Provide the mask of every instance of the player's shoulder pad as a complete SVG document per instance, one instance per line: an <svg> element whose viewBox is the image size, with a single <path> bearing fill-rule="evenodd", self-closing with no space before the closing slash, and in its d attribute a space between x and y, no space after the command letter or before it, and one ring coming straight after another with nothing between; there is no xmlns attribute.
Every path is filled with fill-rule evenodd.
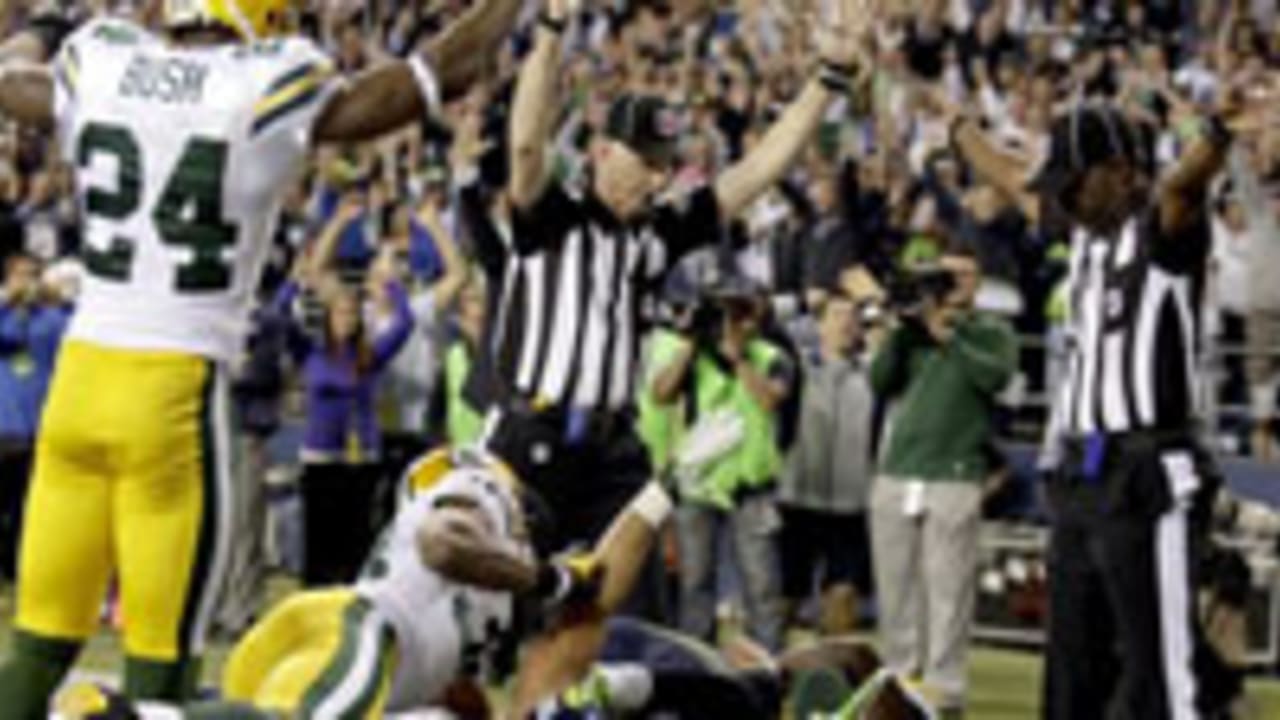
<svg viewBox="0 0 1280 720"><path fill-rule="evenodd" d="M295 37L254 42L237 51L257 61L255 71L262 88L254 107L253 133L258 134L295 111L317 101L324 92L338 77L336 68L330 57L309 39Z"/></svg>
<svg viewBox="0 0 1280 720"><path fill-rule="evenodd" d="M155 40L155 36L141 26L122 18L102 16L94 18L84 23L69 36L64 44L64 49L70 46L79 47L82 51L89 47L98 47L117 48L138 46Z"/></svg>
<svg viewBox="0 0 1280 720"><path fill-rule="evenodd" d="M148 31L133 23L119 18L107 17L97 17L82 24L63 41L58 52L52 61L52 69L55 80L67 97L73 98L77 95L82 69L94 66L94 57L102 53L116 52L150 42L154 38Z"/></svg>

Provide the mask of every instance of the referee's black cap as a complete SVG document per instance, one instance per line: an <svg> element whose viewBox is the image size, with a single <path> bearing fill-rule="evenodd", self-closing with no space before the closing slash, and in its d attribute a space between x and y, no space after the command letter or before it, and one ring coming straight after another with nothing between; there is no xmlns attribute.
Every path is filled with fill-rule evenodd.
<svg viewBox="0 0 1280 720"><path fill-rule="evenodd" d="M1056 118L1051 127L1049 149L1046 160L1028 186L1032 191L1049 195L1059 194L1078 182L1088 170L1116 157L1123 158L1140 170L1149 173L1154 172L1154 132L1146 125L1132 119L1120 109L1107 104L1082 104Z"/></svg>
<svg viewBox="0 0 1280 720"><path fill-rule="evenodd" d="M638 94L625 94L616 99L610 107L604 131L607 136L625 145L652 167L666 169L673 163L679 130L678 119L673 109L663 100L657 96Z"/></svg>

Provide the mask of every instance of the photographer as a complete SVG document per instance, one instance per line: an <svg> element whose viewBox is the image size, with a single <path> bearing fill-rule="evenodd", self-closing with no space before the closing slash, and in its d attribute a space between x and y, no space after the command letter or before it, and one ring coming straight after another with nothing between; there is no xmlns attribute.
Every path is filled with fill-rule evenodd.
<svg viewBox="0 0 1280 720"><path fill-rule="evenodd" d="M41 266L37 259L23 252L7 258L3 284L0 288L0 576L14 579L17 541L20 536L22 511L27 491L38 422L58 346L70 314L60 289L44 285L40 281Z"/></svg>
<svg viewBox="0 0 1280 720"><path fill-rule="evenodd" d="M753 638L773 650L781 648L783 625L776 542L779 520L772 492L782 463L777 442L776 409L785 398L792 369L780 348L760 338L764 312L763 293L746 279L733 279L714 289L702 307L694 311L684 331L685 339L658 373L651 388L655 400L663 405L682 404L688 430L676 455L682 504L676 517L681 561L681 626L690 634L705 639L714 639L719 537L721 526L728 525L737 566L743 579L748 631Z"/></svg>
<svg viewBox="0 0 1280 720"><path fill-rule="evenodd" d="M997 396L1016 370L1017 348L1015 334L1005 323L974 311L974 301L980 282L980 268L970 249L948 249L936 266L910 271L890 287L891 301L897 310L898 323L884 341L870 366L872 389L891 406L870 503L871 534L883 647L887 664L902 675L921 677L943 710L962 714L966 698L966 659L974 606L978 534L984 482L990 470L983 446L991 438L991 412Z"/></svg>

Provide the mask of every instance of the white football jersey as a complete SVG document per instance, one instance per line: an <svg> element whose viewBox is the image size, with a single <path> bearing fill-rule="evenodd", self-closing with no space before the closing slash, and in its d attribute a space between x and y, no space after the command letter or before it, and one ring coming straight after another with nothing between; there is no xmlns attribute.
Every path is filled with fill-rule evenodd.
<svg viewBox="0 0 1280 720"><path fill-rule="evenodd" d="M512 626L514 603L513 593L484 590L450 581L423 563L416 536L426 517L455 498L464 498L479 506L497 536L508 541L513 552L528 552L527 546L515 539L518 510L509 491L486 472L473 469L452 470L436 484L406 500L381 539L357 585L357 592L370 601L394 626L398 642L399 662L387 707L388 712L403 712L433 704L453 681L462 676L480 677L487 671L490 658Z"/></svg>
<svg viewBox="0 0 1280 720"><path fill-rule="evenodd" d="M220 360L231 359L240 347L248 320L248 311L274 231L283 196L299 178L310 144L310 126L341 83L328 58L309 40L293 38L252 43L178 47L136 25L116 19L99 19L84 25L65 42L54 62L55 112L62 149L74 170L83 223L82 256L87 272L69 336L111 346L189 352Z"/></svg>

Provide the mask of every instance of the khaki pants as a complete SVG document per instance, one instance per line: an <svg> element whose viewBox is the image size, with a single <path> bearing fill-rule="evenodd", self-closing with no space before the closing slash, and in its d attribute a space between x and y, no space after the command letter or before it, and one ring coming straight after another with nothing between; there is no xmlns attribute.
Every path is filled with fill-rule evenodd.
<svg viewBox="0 0 1280 720"><path fill-rule="evenodd" d="M967 656L974 613L982 484L974 480L915 482L905 478L877 477L871 492L870 523L882 646L886 664L897 673L921 678L930 690L937 693L942 709L963 708L967 691Z"/></svg>

